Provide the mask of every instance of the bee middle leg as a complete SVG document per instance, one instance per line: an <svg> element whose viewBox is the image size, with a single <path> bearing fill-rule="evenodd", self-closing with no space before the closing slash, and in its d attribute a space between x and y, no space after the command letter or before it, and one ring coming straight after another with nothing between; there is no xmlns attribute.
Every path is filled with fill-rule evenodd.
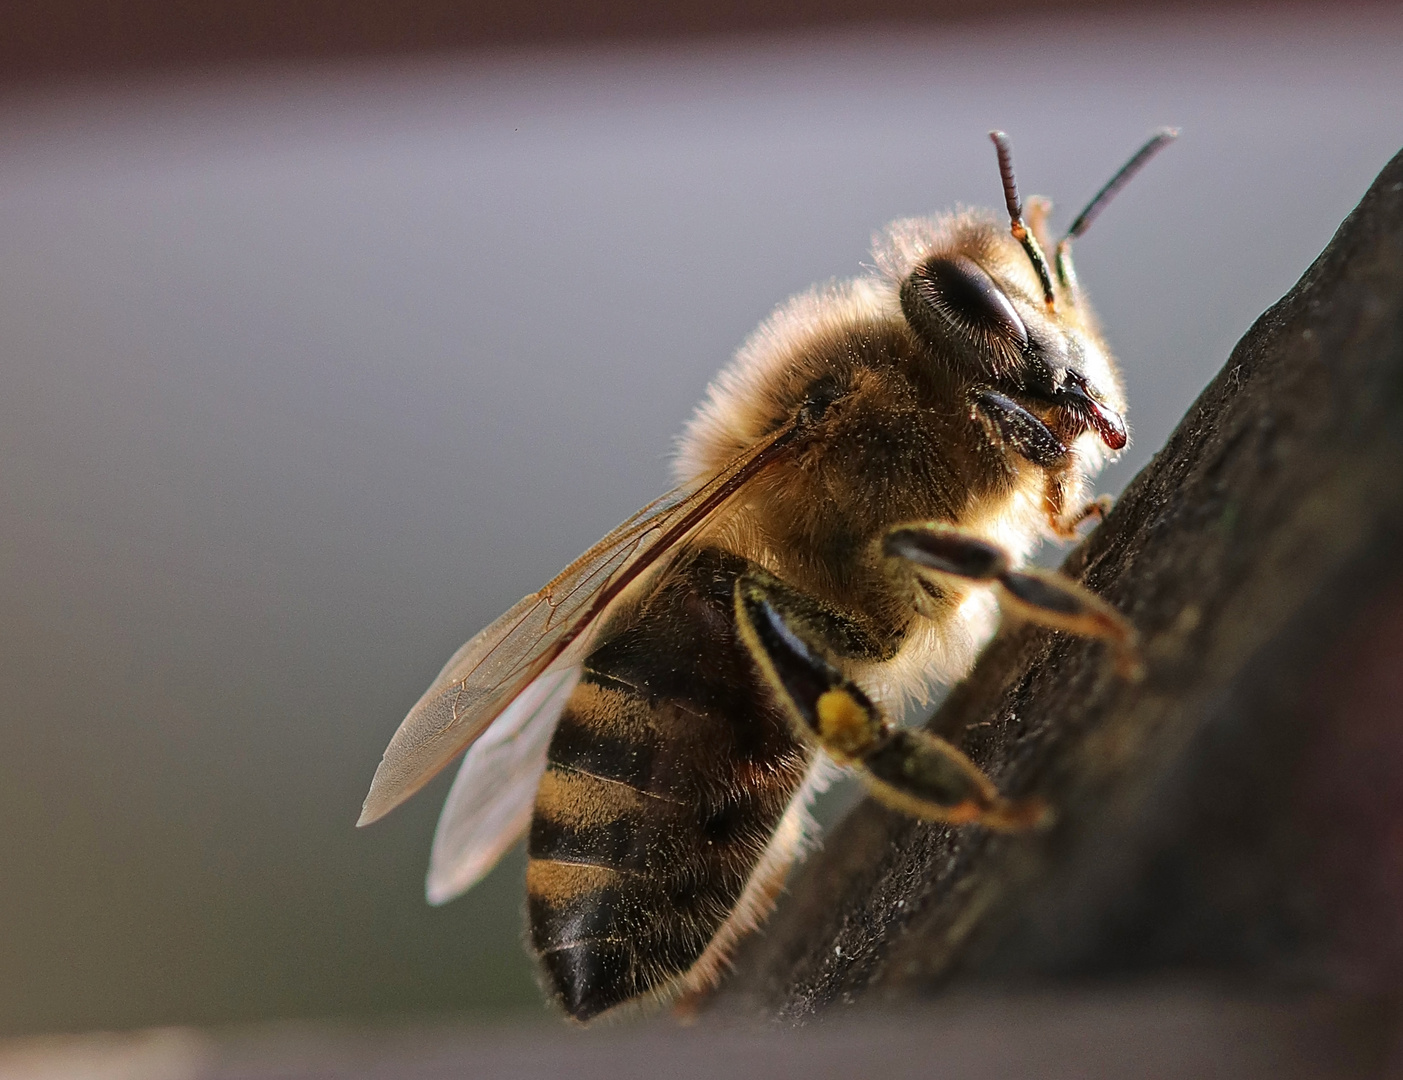
<svg viewBox="0 0 1403 1080"><path fill-rule="evenodd" d="M1106 641L1113 649L1118 673L1127 678L1138 678L1142 672L1136 630L1125 617L1086 588L1059 572L1031 569L1013 570L1005 552L993 543L951 525L938 522L926 522L895 528L884 538L883 551L887 556L904 559L923 575L935 579L946 578L992 585L1002 610L1017 617L1055 629Z"/></svg>
<svg viewBox="0 0 1403 1080"><path fill-rule="evenodd" d="M925 731L896 727L810 637L815 627L785 611L785 596L772 592L772 582L749 576L736 581L736 621L742 637L774 695L802 737L817 744L837 762L854 767L872 793L895 808L915 816L957 824L977 823L1000 830L1019 830L1039 825L1050 817L1046 804L1036 799L1010 800L1001 796L992 781L953 745Z"/></svg>

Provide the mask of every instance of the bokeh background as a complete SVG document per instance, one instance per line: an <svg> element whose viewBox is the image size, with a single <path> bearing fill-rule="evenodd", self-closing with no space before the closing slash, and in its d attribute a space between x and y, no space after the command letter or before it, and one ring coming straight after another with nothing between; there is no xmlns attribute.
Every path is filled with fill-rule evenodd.
<svg viewBox="0 0 1403 1080"><path fill-rule="evenodd" d="M534 1014L541 1007L521 941L520 853L465 899L435 910L421 896L429 838L448 778L369 831L351 827L380 752L399 720L454 647L668 484L670 443L715 371L772 305L815 281L859 272L872 231L893 217L1000 200L988 128L1011 132L1023 190L1054 197L1062 224L1151 129L1173 123L1184 136L1116 201L1077 249L1078 266L1126 371L1135 441L1101 486L1116 492L1150 456L1250 322L1295 281L1403 138L1403 12L1391 6L870 7L864 15L824 5L701 15L553 8L385 28L372 13L309 7L260 34L260 7L207 23L159 5L67 5L6 7L0 111L0 1033L305 1017Z"/></svg>

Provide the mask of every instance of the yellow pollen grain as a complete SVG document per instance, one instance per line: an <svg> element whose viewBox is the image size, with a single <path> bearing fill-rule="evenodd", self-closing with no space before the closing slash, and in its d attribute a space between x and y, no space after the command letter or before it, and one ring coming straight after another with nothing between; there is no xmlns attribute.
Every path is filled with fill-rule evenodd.
<svg viewBox="0 0 1403 1080"><path fill-rule="evenodd" d="M870 744L872 724L867 712L851 693L841 688L835 688L823 693L816 702L816 711L819 724L819 731L825 745L846 755L857 755Z"/></svg>

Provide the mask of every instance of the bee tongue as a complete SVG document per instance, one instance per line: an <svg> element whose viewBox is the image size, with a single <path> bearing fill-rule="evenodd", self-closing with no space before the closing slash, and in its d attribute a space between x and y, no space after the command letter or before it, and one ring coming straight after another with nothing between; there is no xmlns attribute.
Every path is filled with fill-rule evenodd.
<svg viewBox="0 0 1403 1080"><path fill-rule="evenodd" d="M1120 450L1126 445L1128 438L1123 419L1116 411L1108 408L1091 397L1079 382L1069 381L1059 393L1063 404L1068 406L1096 431L1105 445L1113 450Z"/></svg>
<svg viewBox="0 0 1403 1080"><path fill-rule="evenodd" d="M1127 444L1127 434L1123 420L1118 413L1092 401L1090 405L1088 418L1102 440L1110 449L1119 451Z"/></svg>

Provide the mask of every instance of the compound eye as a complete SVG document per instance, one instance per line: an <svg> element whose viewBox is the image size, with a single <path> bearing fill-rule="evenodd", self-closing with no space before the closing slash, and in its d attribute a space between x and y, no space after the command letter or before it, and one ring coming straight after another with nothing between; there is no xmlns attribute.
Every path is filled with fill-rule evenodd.
<svg viewBox="0 0 1403 1080"><path fill-rule="evenodd" d="M931 259L911 274L901 290L902 307L907 318L918 330L929 329L930 313L935 313L964 330L999 336L1025 347L1029 341L1027 330L1008 297L983 268L965 256Z"/></svg>

